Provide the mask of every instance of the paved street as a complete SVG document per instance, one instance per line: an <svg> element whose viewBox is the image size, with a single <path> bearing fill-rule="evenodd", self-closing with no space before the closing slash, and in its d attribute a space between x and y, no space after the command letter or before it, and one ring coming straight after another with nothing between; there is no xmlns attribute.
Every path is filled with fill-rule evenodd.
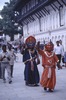
<svg viewBox="0 0 66 100"><path fill-rule="evenodd" d="M12 84L8 84L8 82L5 83L4 84L0 78L0 100L66 100L66 68L61 69L63 70L57 70L56 68L57 76L57 81L55 89L53 93L45 92L41 86L37 87L31 87L25 86L24 79L23 70L24 72L24 64L22 63L22 59L21 59L22 57L19 53L18 56L18 60L19 61L15 62L14 69L13 82ZM40 75L41 78L42 69L43 70L41 66L41 63L38 67Z"/></svg>

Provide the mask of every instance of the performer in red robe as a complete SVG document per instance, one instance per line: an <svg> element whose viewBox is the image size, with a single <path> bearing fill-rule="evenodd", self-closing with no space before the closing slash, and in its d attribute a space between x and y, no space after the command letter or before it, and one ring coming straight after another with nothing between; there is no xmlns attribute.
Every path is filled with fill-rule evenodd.
<svg viewBox="0 0 66 100"><path fill-rule="evenodd" d="M59 61L57 57L53 51L54 46L52 42L47 42L49 43L45 44L45 50L43 50L39 49L39 43L37 44L37 48L39 53L42 57L42 65L44 68L41 78L40 84L44 87L44 91L45 90L49 89L50 92L53 92L54 88L56 84L56 75L55 71L56 65ZM58 66L59 66L59 65L58 64Z"/></svg>

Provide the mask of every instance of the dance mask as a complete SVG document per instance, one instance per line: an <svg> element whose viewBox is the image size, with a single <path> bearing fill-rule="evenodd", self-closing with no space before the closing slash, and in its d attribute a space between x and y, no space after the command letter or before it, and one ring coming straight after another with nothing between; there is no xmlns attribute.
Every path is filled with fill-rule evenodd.
<svg viewBox="0 0 66 100"><path fill-rule="evenodd" d="M28 48L30 48L30 49L35 47L36 41L35 37L31 36L29 36L26 40L25 42Z"/></svg>

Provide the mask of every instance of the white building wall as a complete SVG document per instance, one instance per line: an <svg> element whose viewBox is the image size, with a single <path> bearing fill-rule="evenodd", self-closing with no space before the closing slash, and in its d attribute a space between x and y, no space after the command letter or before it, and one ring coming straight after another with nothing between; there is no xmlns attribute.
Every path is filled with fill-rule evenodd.
<svg viewBox="0 0 66 100"><path fill-rule="evenodd" d="M28 24L28 28L27 25L23 27L24 36L25 40L27 36L30 35L34 35L35 36L37 41L41 41L42 44L44 41L44 40L48 40L51 39L55 45L57 39L61 39L63 43L65 51L66 51L66 8L64 5L63 9L63 13L64 19L63 18L64 22L64 26L60 26L60 22L58 21L60 21L59 17L59 13L58 9L56 12L53 10L52 10L49 12L51 13L41 18L41 31L38 29L40 29L39 26L39 21L37 18L35 21Z"/></svg>

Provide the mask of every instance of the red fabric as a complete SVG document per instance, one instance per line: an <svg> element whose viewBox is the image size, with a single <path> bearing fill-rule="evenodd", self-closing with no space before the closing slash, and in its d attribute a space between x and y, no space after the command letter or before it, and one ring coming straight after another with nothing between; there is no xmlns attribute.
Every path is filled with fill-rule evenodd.
<svg viewBox="0 0 66 100"><path fill-rule="evenodd" d="M54 89L56 82L56 73L55 72L56 64L58 60L57 56L52 52L49 52L40 50L38 51L39 53L42 57L42 65L44 68L42 75L41 80L40 82L43 87L48 87L46 88ZM51 77L49 78L48 79L49 67L51 70Z"/></svg>

